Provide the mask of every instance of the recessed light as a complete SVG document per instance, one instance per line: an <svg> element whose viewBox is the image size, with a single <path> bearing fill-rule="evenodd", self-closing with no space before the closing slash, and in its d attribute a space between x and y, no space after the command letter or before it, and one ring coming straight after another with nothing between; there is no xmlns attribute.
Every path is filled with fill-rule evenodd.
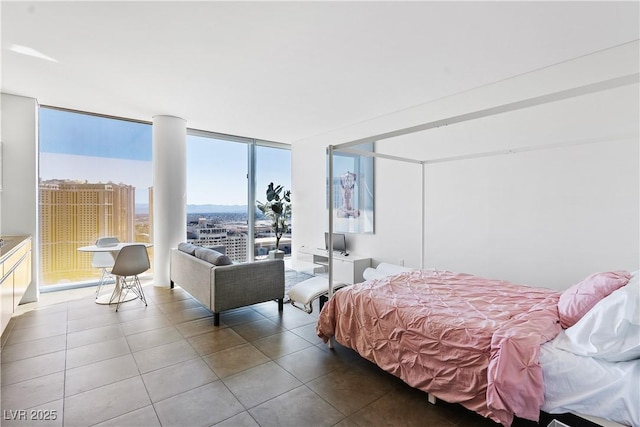
<svg viewBox="0 0 640 427"><path fill-rule="evenodd" d="M25 46L13 44L9 49L10 50L17 53L29 56L54 62L58 62L57 60L46 55L32 48Z"/></svg>

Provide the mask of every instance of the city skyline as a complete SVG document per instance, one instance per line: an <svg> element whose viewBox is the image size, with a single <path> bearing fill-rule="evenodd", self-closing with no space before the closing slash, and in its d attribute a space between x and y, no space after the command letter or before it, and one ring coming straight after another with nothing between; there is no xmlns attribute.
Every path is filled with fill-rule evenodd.
<svg viewBox="0 0 640 427"><path fill-rule="evenodd" d="M79 247L91 244L100 236L114 236L122 241L149 242L152 237L152 215L140 213L134 205L134 187L110 183L92 183L74 180L41 180L39 184L39 198L41 231L40 238L41 276L45 286L75 283L90 283L99 275L99 271L91 264L89 255L77 252ZM249 231L253 229L255 256L263 256L274 247L275 242L269 221L257 219L253 228L247 223L247 209L241 210L236 208L237 212L218 212L216 206L211 206L211 212L186 213L187 231L185 240L200 246L225 246L228 256L237 261L246 261L249 241ZM285 244L285 252L290 254L290 248Z"/></svg>

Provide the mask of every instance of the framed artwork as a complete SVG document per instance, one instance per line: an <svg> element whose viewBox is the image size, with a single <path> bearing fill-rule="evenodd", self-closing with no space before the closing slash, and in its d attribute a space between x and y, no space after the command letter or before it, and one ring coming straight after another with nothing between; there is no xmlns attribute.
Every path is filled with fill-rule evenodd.
<svg viewBox="0 0 640 427"><path fill-rule="evenodd" d="M331 179L334 198L333 204L334 210L333 214L334 232L339 233L374 233L374 161L373 157L334 152L333 169L334 175ZM363 150L373 151L373 142L357 148ZM327 188L327 195L330 193Z"/></svg>

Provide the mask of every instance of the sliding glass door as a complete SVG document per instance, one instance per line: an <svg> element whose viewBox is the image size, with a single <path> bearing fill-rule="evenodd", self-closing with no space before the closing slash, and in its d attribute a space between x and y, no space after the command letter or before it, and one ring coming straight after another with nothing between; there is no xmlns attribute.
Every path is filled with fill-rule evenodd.
<svg viewBox="0 0 640 427"><path fill-rule="evenodd" d="M288 145L199 131L189 130L187 139L187 241L203 247L225 246L226 254L234 261L243 262L267 256L268 251L275 248L275 235L270 223L255 206L258 201L264 202L267 186L271 181L290 190L291 155ZM290 227L280 241L280 248L288 256L291 252L291 236Z"/></svg>
<svg viewBox="0 0 640 427"><path fill-rule="evenodd" d="M247 160L249 145L241 139L229 137L219 137L212 134L189 132L187 139L187 241L203 247L225 246L226 253L233 261L242 262L247 260L249 238L247 206L248 180L248 164Z"/></svg>

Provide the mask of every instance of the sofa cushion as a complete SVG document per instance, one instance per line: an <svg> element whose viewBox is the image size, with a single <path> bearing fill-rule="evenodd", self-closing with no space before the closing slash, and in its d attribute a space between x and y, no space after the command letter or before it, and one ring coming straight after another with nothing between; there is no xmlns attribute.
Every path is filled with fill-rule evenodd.
<svg viewBox="0 0 640 427"><path fill-rule="evenodd" d="M178 250L179 250L186 253L191 255L195 255L195 251L199 247L193 244L183 242L178 245Z"/></svg>
<svg viewBox="0 0 640 427"><path fill-rule="evenodd" d="M195 251L195 256L216 266L232 265L232 262L229 257L214 250L207 248L198 247Z"/></svg>
<svg viewBox="0 0 640 427"><path fill-rule="evenodd" d="M220 246L212 246L208 248L211 249L220 253L224 255L226 255L226 246L222 245L218 245Z"/></svg>

